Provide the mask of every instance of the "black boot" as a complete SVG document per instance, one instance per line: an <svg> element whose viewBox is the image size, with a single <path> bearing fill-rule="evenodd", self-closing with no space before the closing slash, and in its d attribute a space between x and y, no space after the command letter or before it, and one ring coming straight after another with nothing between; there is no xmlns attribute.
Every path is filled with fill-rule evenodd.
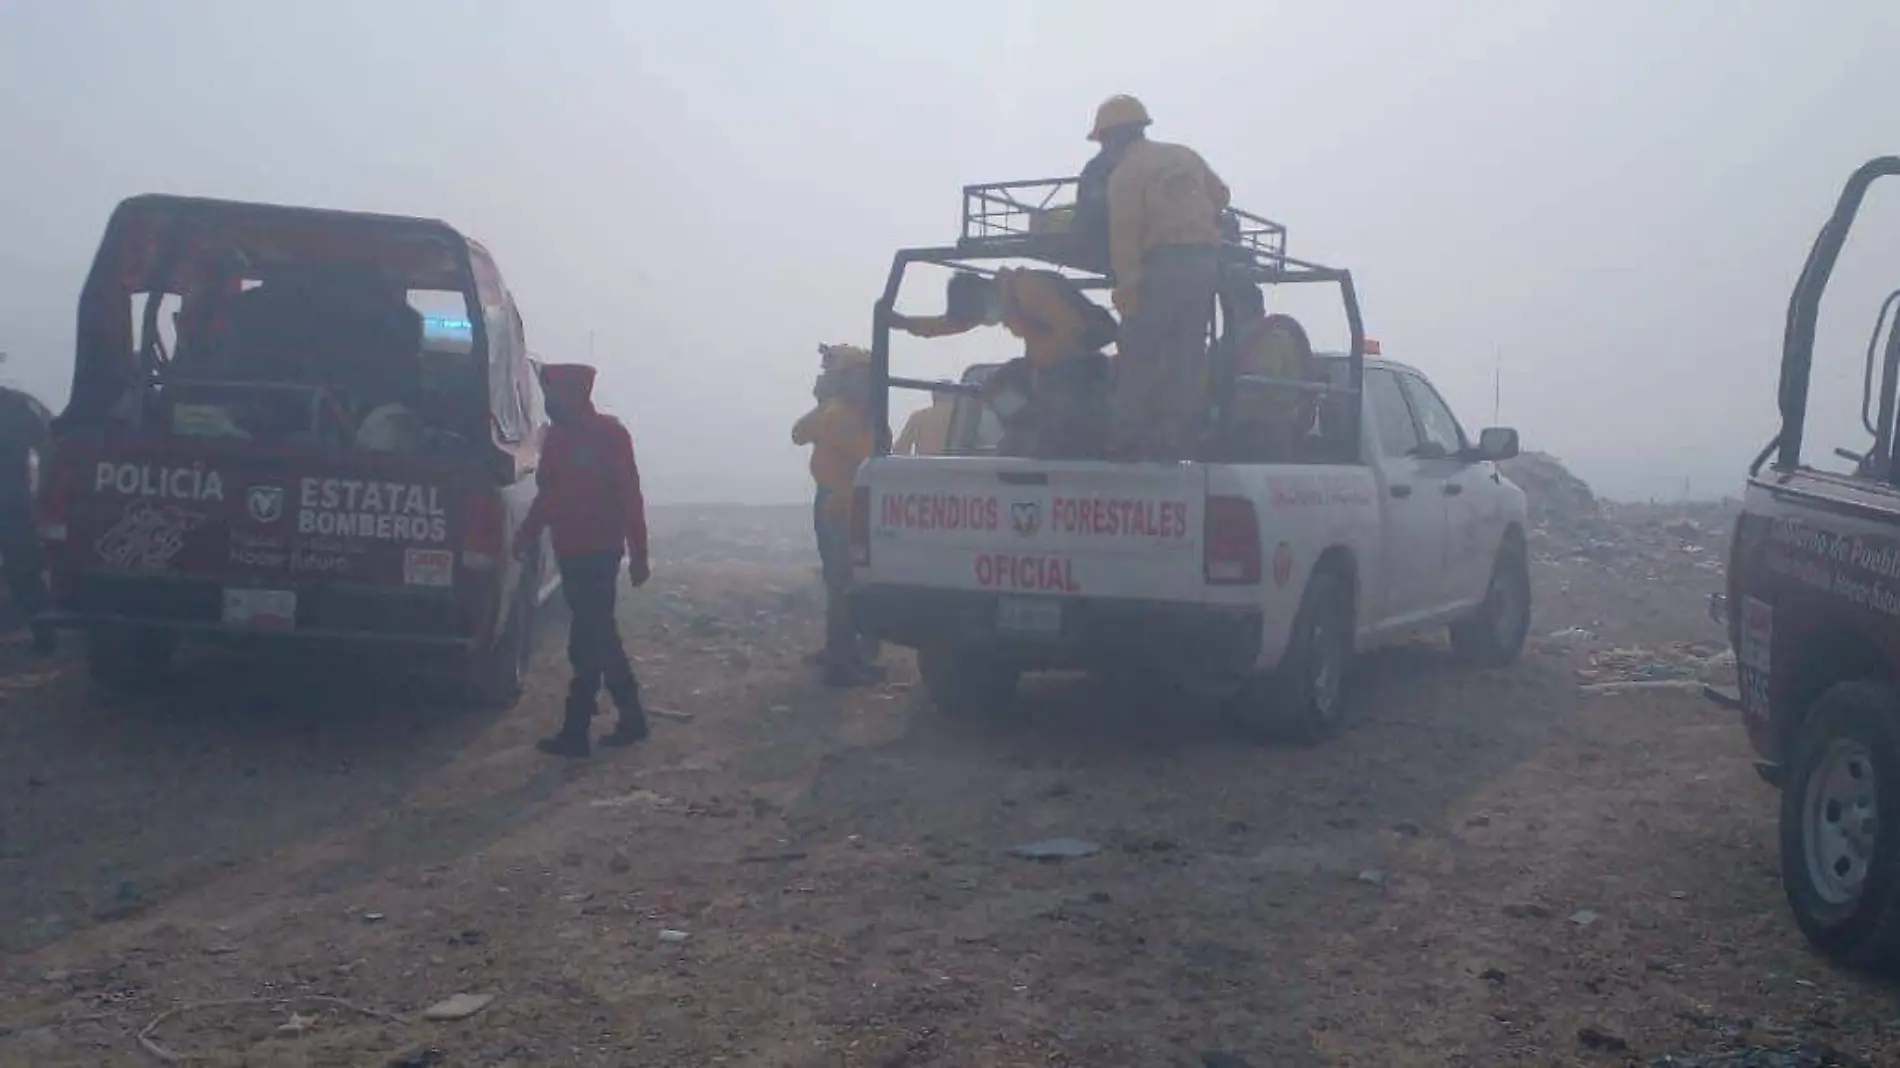
<svg viewBox="0 0 1900 1068"><path fill-rule="evenodd" d="M622 695L616 695L616 705L619 713L616 725L612 731L600 739L601 744L618 747L632 745L649 737L649 725L637 690L632 690Z"/></svg>
<svg viewBox="0 0 1900 1068"><path fill-rule="evenodd" d="M570 703L566 710L561 731L553 736L537 741L536 748L543 753L572 759L589 757L592 753L588 729L593 710L591 701L585 707Z"/></svg>

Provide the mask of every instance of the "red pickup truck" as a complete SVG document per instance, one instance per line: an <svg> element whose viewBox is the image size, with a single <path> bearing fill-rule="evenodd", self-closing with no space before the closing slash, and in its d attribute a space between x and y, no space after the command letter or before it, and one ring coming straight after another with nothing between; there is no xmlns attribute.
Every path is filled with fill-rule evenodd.
<svg viewBox="0 0 1900 1068"><path fill-rule="evenodd" d="M180 639L346 645L394 649L403 661L449 667L463 692L486 702L509 702L521 692L537 611L559 582L545 550L518 564L509 544L530 503L545 412L518 311L487 251L441 221L162 196L141 196L122 202L111 218L81 296L71 403L57 419L40 483L41 537L46 546L56 625L83 631L91 674L114 688L143 688L168 668Z"/></svg>
<svg viewBox="0 0 1900 1068"><path fill-rule="evenodd" d="M1864 433L1872 439L1859 450L1834 448L1829 458L1845 460L1845 471L1820 470L1808 457L1808 395L1819 311L1829 280L1868 188L1879 178L1900 176L1900 157L1871 160L1853 175L1809 255L1788 308L1779 392L1780 430L1753 463L1731 550L1727 591L1712 608L1727 625L1738 663L1739 695L1709 694L1742 714L1764 778L1781 789L1779 840L1784 891L1800 928L1814 945L1839 961L1866 966L1900 965L1900 454L1896 453L1896 396L1900 389L1900 288L1882 304L1865 358L1860 427L1828 425L1827 433Z"/></svg>

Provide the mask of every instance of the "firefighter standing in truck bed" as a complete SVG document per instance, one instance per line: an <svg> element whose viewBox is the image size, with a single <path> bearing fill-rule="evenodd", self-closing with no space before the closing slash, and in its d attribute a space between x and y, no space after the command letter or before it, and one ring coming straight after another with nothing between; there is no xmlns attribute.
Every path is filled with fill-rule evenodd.
<svg viewBox="0 0 1900 1068"><path fill-rule="evenodd" d="M1089 138L1103 146L1102 163L1111 168L1106 181L1109 261L1114 282L1113 302L1121 318L1115 374L1118 455L1125 459L1170 461L1190 458L1197 444L1205 402L1207 342L1219 280L1220 220L1231 199L1228 187L1192 148L1147 140L1145 129L1152 122L1143 104L1132 96L1109 97L1099 108Z"/></svg>
<svg viewBox="0 0 1900 1068"><path fill-rule="evenodd" d="M560 732L537 743L542 752L567 757L586 757L591 751L589 728L603 684L620 713L614 730L600 740L605 745L630 745L649 734L639 687L618 632L615 605L621 561L626 559L631 583L638 588L649 578L647 531L640 480L630 435L618 420L595 410L591 395L597 371L591 366L550 364L541 370L550 421L537 474L538 494L517 535L517 555L527 556L545 528L550 532L571 617L568 651L573 673Z"/></svg>

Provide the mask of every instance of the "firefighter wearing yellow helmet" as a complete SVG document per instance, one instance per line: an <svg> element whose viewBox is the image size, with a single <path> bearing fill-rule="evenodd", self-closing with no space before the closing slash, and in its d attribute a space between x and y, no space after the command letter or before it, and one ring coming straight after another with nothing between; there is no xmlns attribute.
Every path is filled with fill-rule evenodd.
<svg viewBox="0 0 1900 1068"><path fill-rule="evenodd" d="M1103 147L1084 174L1083 185L1105 187L1107 263L1114 283L1113 303L1123 318L1118 340L1115 398L1117 451L1127 458L1166 461L1190 458L1204 413L1207 340L1218 284L1221 217L1231 201L1229 188L1196 152L1184 146L1152 141L1145 134L1152 120L1145 106L1134 96L1116 95L1100 103L1089 136ZM1078 227L1083 226L1084 204L1091 190L1078 189Z"/></svg>
<svg viewBox="0 0 1900 1068"><path fill-rule="evenodd" d="M860 345L820 344L821 373L814 387L816 406L797 421L790 432L793 444L811 447L809 468L815 484L813 519L827 591L826 648L817 658L822 665L827 685L860 686L880 680L883 673L867 659L847 600L852 574L849 544L850 511L856 470L872 451L873 430L869 406L871 353Z"/></svg>

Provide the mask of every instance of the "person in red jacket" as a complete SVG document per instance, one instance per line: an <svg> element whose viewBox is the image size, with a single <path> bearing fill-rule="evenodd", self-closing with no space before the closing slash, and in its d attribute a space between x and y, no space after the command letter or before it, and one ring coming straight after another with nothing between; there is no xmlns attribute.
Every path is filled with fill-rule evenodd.
<svg viewBox="0 0 1900 1068"><path fill-rule="evenodd" d="M573 674L560 733L536 743L541 752L568 757L584 757L590 754L589 725L604 684L620 714L614 730L600 740L605 745L628 745L644 739L649 733L638 684L619 636L615 612L619 570L624 554L632 586L644 585L650 574L643 498L631 437L621 421L595 410L591 395L597 372L593 366L545 365L542 376L550 420L537 473L537 495L517 535L516 552L526 556L546 528L551 536L571 617L568 652Z"/></svg>

